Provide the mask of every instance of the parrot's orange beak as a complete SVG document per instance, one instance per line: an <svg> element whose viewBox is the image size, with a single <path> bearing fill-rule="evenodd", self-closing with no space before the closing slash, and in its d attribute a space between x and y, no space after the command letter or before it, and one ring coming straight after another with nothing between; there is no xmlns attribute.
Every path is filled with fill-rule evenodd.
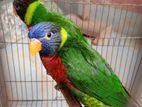
<svg viewBox="0 0 142 107"><path fill-rule="evenodd" d="M34 57L36 53L42 50L42 44L39 40L35 39L32 39L29 46L30 48L30 52L33 57Z"/></svg>

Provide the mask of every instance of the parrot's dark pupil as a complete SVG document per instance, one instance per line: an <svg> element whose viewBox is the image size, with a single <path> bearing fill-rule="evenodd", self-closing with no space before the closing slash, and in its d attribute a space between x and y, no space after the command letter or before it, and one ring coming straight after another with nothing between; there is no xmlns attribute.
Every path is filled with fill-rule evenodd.
<svg viewBox="0 0 142 107"><path fill-rule="evenodd" d="M51 33L48 33L47 36L49 39L51 37Z"/></svg>

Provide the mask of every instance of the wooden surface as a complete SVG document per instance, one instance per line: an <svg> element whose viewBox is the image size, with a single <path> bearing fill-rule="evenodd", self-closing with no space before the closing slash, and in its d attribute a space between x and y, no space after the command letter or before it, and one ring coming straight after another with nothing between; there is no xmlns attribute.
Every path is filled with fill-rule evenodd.
<svg viewBox="0 0 142 107"><path fill-rule="evenodd" d="M68 88L64 88L60 89L60 90L65 98L65 99L67 102L69 106L70 107L82 107L79 101L73 96Z"/></svg>

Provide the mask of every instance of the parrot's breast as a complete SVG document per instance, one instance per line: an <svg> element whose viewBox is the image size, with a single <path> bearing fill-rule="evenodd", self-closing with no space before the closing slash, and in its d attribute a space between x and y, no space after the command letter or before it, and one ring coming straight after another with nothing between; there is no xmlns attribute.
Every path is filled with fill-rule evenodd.
<svg viewBox="0 0 142 107"><path fill-rule="evenodd" d="M49 57L43 56L41 56L41 58L42 62L47 71L49 75L51 75L54 80L58 83L66 83L68 80L66 73L66 69L63 62L62 61L60 57L56 54L53 55Z"/></svg>

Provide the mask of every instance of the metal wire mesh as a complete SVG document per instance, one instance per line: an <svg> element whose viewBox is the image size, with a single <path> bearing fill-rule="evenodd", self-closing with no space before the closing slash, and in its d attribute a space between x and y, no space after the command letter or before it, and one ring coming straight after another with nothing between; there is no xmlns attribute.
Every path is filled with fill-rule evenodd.
<svg viewBox="0 0 142 107"><path fill-rule="evenodd" d="M134 95L138 97L137 99L140 101L141 93L135 93L139 92L141 84L140 83L140 77L142 74L140 73L142 65L142 32L141 28L142 22L142 3L137 1L133 2L131 1L127 2L119 0L114 1L110 0L70 0L54 0L56 1L48 0L44 0L45 5L51 10L62 13L68 17L81 28L82 31L92 36L88 40L94 49L96 49L109 63L113 69L120 78L127 90ZM55 83L50 76L47 76L46 71L42 65L38 55L34 59L30 57L28 45L29 41L27 37L27 31L25 25L21 22L19 18L14 16L12 13L12 0L2 0L0 3L0 75L0 106L5 107L46 107L67 107L66 102L60 92L58 92L54 89Z"/></svg>

